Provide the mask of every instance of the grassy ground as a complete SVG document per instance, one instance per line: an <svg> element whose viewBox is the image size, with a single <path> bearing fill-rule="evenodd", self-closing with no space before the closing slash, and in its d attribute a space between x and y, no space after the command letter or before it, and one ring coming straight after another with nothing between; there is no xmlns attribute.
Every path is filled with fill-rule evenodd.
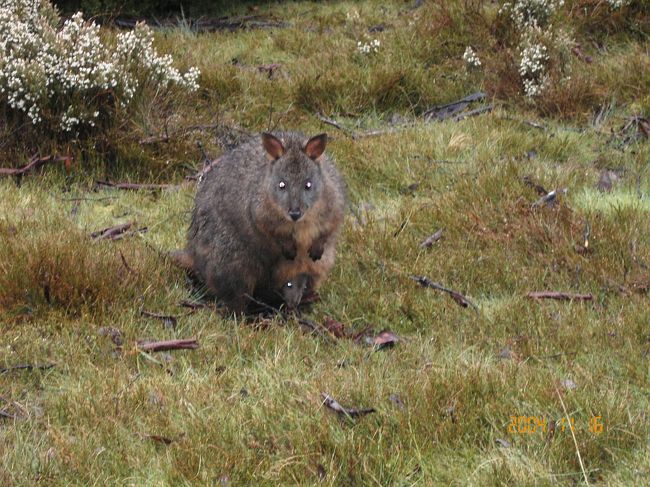
<svg viewBox="0 0 650 487"><path fill-rule="evenodd" d="M240 484L413 485L541 485L595 483L623 485L650 483L650 307L648 303L650 252L649 145L642 140L625 144L624 116L648 113L648 34L593 34L586 19L575 27L594 63L572 60L575 80L591 79L589 97L556 91L534 106L518 98L497 98L495 111L458 122L423 123L419 116L429 105L448 102L480 89L506 93L487 72L467 72L461 58L466 45L489 33L495 13L485 6L478 20L453 1L446 10L428 4L412 12L407 3L339 2L326 4L300 2L271 6L273 14L292 23L292 28L203 35L175 29L158 33L159 48L202 70L203 93L192 99L145 100L108 162L96 154L67 173L53 164L40 174L0 181L0 366L57 364L47 370L16 370L0 372L0 482L4 485L235 485ZM182 273L162 253L183 245L195 188L190 184L158 192L92 191L94 179L177 183L201 163L196 140L216 157L233 125L252 132L276 127L331 133L329 149L349 183L351 204L335 269L308 318L322 324L328 315L352 331L390 329L404 339L393 348L376 351L352 340L305 332L297 323L273 320L252 324L205 309L192 313L178 304L191 296ZM197 338L200 349L148 355L136 350L136 339ZM395 113L414 124L406 129L355 139L319 121L318 111L356 132L387 126ZM118 241L90 241L89 232L128 221L148 227L148 232ZM446 294L420 287L408 276L421 274L465 294L478 308L461 308ZM511 416L532 416L558 422L554 433L510 431ZM354 420L338 417L321 403L326 392L348 407L374 407L377 412ZM370 26L386 23L377 55L355 55L355 46ZM526 293L547 290L593 294L593 302L532 301ZM525 175L548 190L568 188L553 207L532 208L539 195L522 181ZM602 168L621 175L608 194L594 189ZM176 329L140 314L141 309L177 316ZM166 118L171 141L140 145L139 138L160 134ZM429 249L419 248L420 241L442 227L444 236ZM178 134L183 127L217 121L220 127ZM271 80L256 68L269 62L282 64ZM601 106L610 107L600 125L588 123ZM119 352L110 337L109 327L120 330L123 344ZM593 38L608 46L600 51L585 42ZM589 252L579 251L589 227ZM604 426L601 434L593 428L596 416ZM501 62L486 51L486 64ZM159 108L174 101L174 111Z"/></svg>

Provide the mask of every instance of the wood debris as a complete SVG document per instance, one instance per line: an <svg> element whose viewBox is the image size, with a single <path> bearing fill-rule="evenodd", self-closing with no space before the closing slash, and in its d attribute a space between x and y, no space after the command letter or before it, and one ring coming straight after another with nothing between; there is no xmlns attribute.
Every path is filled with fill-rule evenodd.
<svg viewBox="0 0 650 487"><path fill-rule="evenodd" d="M366 415L377 411L373 408L346 408L341 405L336 400L326 393L322 393L321 395L323 398L323 403L325 406L343 416L354 418Z"/></svg>
<svg viewBox="0 0 650 487"><path fill-rule="evenodd" d="M146 352L155 352L184 349L195 349L199 348L199 342L195 339L175 339L177 340L155 341L142 340L137 342L137 346L138 350Z"/></svg>

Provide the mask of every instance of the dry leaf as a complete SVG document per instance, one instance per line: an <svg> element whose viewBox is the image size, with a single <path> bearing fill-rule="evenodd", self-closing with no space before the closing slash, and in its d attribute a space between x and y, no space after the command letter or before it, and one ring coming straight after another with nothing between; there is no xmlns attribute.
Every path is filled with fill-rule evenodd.
<svg viewBox="0 0 650 487"><path fill-rule="evenodd" d="M401 340L400 338L391 331L387 329L383 330L374 338L366 337L366 342L369 344L374 346L379 349L386 347L391 347Z"/></svg>
<svg viewBox="0 0 650 487"><path fill-rule="evenodd" d="M323 323L323 327L333 335L337 338L341 338L345 337L345 332L343 324L335 320L330 317L326 317Z"/></svg>

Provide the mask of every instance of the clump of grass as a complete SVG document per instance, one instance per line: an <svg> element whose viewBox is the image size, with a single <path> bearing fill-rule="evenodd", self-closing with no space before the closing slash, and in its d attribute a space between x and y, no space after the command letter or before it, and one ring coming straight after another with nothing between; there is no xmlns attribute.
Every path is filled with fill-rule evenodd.
<svg viewBox="0 0 650 487"><path fill-rule="evenodd" d="M92 241L88 231L75 224L53 204L51 197L43 193L20 194L16 193L3 202L3 216L0 222L0 233L3 241L0 257L0 310L20 318L40 316L52 308L77 317L91 309L100 312L112 306L131 302L141 296L148 286L160 286L165 278L165 263L141 243L128 240L124 242ZM10 187L4 186L2 193L6 196L10 194Z"/></svg>

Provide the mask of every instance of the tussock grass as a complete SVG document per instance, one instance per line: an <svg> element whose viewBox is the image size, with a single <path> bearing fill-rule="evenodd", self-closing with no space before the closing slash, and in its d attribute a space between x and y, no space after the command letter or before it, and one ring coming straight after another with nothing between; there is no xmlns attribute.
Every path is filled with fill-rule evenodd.
<svg viewBox="0 0 650 487"><path fill-rule="evenodd" d="M292 22L291 29L198 35L170 30L157 36L158 48L202 69L203 92L192 99L142 100L140 111L110 149L87 150L68 172L54 164L35 175L0 180L0 366L55 363L52 369L0 373L0 410L13 417L0 418L0 481L4 485L78 485L101 484L168 485L306 485L573 485L585 482L568 427L550 434L508 432L511 416L536 416L558 421L565 415L559 394L576 426L576 440L589 482L610 485L644 484L650 474L648 296L650 253L646 141L624 144L623 119L644 106L643 38L603 37L613 44L596 66L576 65L577 78L591 76L615 98L597 98L612 107L598 127L585 124L592 101L560 108L578 116L570 121L540 117L539 109L512 97L490 113L458 122L417 123L392 133L354 139L317 121L318 110L353 131L387 127L394 112L412 121L430 104L448 102L493 82L463 70L462 51L477 36L491 36L492 9L471 13L454 3L408 11L402 3L342 2L326 5L298 2L270 6L275 14ZM319 324L329 315L353 330L389 328L404 339L394 347L376 352L360 343L304 332L297 323L274 320L253 324L206 309L191 313L177 304L191 295L183 274L166 260L165 252L183 246L195 189L190 185L158 192L93 191L94 179L177 183L201 165L198 140L213 157L222 153L217 127L173 135L183 127L216 122L254 131L276 127L331 134L329 149L347 180L351 199L336 266L308 317ZM137 339L197 338L200 349L147 355L136 350ZM148 232L113 242L92 242L90 232L127 221L148 227ZM479 309L463 309L445 294L421 288L408 276L424 275L466 295ZM341 419L321 404L324 391L346 406L377 408L377 412L356 420ZM594 302L531 301L525 294L539 289L593 294ZM383 22L391 27L375 35L383 42L377 55L362 57L353 50L368 28ZM522 181L525 175L548 190L568 188L553 207L532 208L539 195ZM601 169L616 169L622 177L607 194L594 189ZM140 314L142 308L178 317L175 330ZM444 236L429 249L419 248L421 241L442 227ZM271 80L256 67L274 61L283 65ZM170 141L140 145L143 137L163 134L167 122ZM100 329L109 327L121 330L121 351ZM592 416L601 416L606 429L599 435L588 430ZM589 224L589 252L577 252ZM168 446L147 435L169 438ZM360 20L345 18L354 8ZM543 123L543 131L525 121Z"/></svg>

